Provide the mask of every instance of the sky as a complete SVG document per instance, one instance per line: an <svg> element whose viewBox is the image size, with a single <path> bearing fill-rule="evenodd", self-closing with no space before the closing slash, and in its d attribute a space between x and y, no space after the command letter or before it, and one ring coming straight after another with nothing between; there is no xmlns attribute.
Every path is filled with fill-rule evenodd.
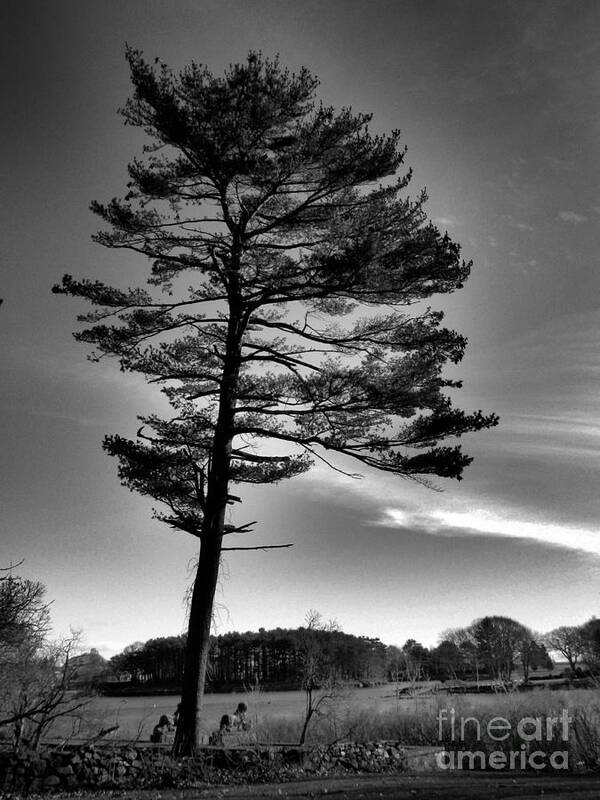
<svg viewBox="0 0 600 800"><path fill-rule="evenodd" d="M100 448L106 433L134 436L138 415L165 408L158 391L110 363L89 363L86 348L72 339L79 302L50 292L65 272L127 287L144 281L144 260L105 250L90 240L99 226L88 204L125 194L126 164L140 153L145 138L116 115L129 93L125 42L178 68L195 59L217 73L257 49L295 69L305 65L321 79L319 94L327 103L373 113L373 130L401 129L414 175L410 192L427 187L429 217L463 246L463 256L474 261L472 276L461 292L431 301L470 342L464 361L447 373L465 382L454 399L464 409L499 413L499 427L464 438L464 449L475 457L462 482L437 480L438 492L403 479L370 473L357 481L320 467L281 485L245 489L239 521L260 520L252 544L295 543L291 549L227 554L217 597L216 632L302 625L309 608L338 621L343 630L400 645L409 637L433 646L443 631L491 613L510 616L540 632L600 614L600 395L600 231L600 41L600 5L594 0L442 0L283 1L263 0L104 0L96 2L5 0L0 11L2 205L0 267L0 566L23 560L17 572L47 585L56 635L81 628L86 645L109 657L134 641L181 633L185 628L185 592L192 578L196 542L152 519L152 502L120 487L114 462Z"/></svg>

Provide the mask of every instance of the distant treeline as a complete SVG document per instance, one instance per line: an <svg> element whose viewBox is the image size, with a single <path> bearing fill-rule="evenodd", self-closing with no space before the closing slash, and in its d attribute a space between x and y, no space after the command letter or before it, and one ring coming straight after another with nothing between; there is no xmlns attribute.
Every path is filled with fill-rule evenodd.
<svg viewBox="0 0 600 800"><path fill-rule="evenodd" d="M262 687L288 689L300 688L305 670L305 658L308 637L312 649L316 648L338 680L359 684L372 684L384 682L387 678L386 664L387 648L378 638L359 637L339 631L277 628L273 630L241 633L233 632L212 638L209 659L208 688L213 691L226 691L258 685ZM185 644L185 636L152 639L144 643L135 643L111 659L110 666L115 676L132 684L142 684L159 688L176 687L181 682Z"/></svg>
<svg viewBox="0 0 600 800"><path fill-rule="evenodd" d="M515 669L526 682L537 672L546 672L554 668L548 652L560 653L567 664L570 675L600 676L600 620L593 619L581 626L561 627L543 635L534 632L515 620L500 616L487 616L474 621L470 626L446 631L436 647L428 648L411 638L401 647L385 645L379 639L347 634L334 627L328 627L264 630L242 633L233 632L212 638L209 662L208 690L221 692L247 689L254 686L270 689L301 689L308 673L314 675L317 661L320 679L362 685L372 685L388 681L413 683L424 680L453 681L487 680L504 682L512 680ZM120 682L123 691L175 691L181 686L186 636L175 636L134 643L111 659L103 676Z"/></svg>

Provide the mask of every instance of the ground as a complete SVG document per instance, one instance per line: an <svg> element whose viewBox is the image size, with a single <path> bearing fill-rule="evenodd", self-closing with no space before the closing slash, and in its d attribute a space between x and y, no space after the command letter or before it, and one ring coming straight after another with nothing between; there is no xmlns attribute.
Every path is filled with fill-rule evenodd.
<svg viewBox="0 0 600 800"><path fill-rule="evenodd" d="M600 776L543 776L532 774L515 776L500 776L488 773L455 773L442 775L426 775L420 774L396 776L367 775L329 778L289 783L182 790L124 791L89 795L90 800L113 796L119 800L247 800L263 798L289 798L295 800L315 800L319 798L332 798L336 800L378 800L382 798L389 800L518 800L532 800L542 798L557 800L597 800L600 796Z"/></svg>

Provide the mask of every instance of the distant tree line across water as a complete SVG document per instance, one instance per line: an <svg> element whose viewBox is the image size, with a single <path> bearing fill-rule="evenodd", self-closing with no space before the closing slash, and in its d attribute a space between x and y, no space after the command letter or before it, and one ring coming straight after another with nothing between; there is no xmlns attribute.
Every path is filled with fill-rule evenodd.
<svg viewBox="0 0 600 800"><path fill-rule="evenodd" d="M563 626L543 635L536 634L517 621L501 616L488 616L474 621L470 626L445 631L438 646L428 648L411 638L401 647L383 644L379 639L345 633L336 628L310 630L306 628L266 630L262 628L257 632L231 633L211 637L208 690L222 692L258 686L267 689L301 689L305 673L307 635L311 636L311 650L316 650L328 676L338 681L359 685L372 685L385 682L416 682L424 680L487 680L510 681L517 669L526 681L537 671L546 672L554 668L548 651L560 654L573 674L585 672L600 672L600 620L593 619L581 626ZM133 686L150 689L178 689L181 683L186 638L182 635L152 639L130 645L108 662L105 677Z"/></svg>
<svg viewBox="0 0 600 800"><path fill-rule="evenodd" d="M272 630L261 629L257 632L229 633L211 638L208 689L214 691L225 691L257 685L274 689L294 689L300 687L303 677L306 628L290 629L277 628ZM338 680L354 683L379 683L386 680L386 660L388 648L378 638L360 637L334 630L311 630L310 635L316 643L323 659ZM134 684L148 684L160 688L181 685L186 636L158 638L136 643L127 647L109 661L112 672L121 679L126 678Z"/></svg>

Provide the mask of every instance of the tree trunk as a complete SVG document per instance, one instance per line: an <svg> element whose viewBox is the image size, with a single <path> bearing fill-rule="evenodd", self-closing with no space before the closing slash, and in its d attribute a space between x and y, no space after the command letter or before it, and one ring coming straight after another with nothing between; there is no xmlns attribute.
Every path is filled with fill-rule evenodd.
<svg viewBox="0 0 600 800"><path fill-rule="evenodd" d="M201 742L200 722L210 645L210 633L214 600L218 580L229 480L229 464L232 436L233 405L219 416L228 418L227 423L215 437L210 483L207 497L198 564L191 600L184 667L182 701L174 748L176 755L192 754Z"/></svg>
<svg viewBox="0 0 600 800"><path fill-rule="evenodd" d="M199 560L191 599L184 669L181 707L173 750L176 755L192 755L201 743L200 724L206 675L210 646L210 633L214 600L217 585L228 495L231 452L234 433L234 420L237 388L241 359L241 340L243 329L239 313L230 307L226 353L222 377L218 415L212 449L200 543Z"/></svg>
<svg viewBox="0 0 600 800"><path fill-rule="evenodd" d="M302 746L304 745L309 724L314 712L312 696L312 689L306 689L306 709L305 718L299 741L299 745Z"/></svg>
<svg viewBox="0 0 600 800"><path fill-rule="evenodd" d="M214 596L217 584L220 561L221 537L206 538L202 541L197 571L193 589L189 618L181 706L174 747L175 752L180 755L191 754L200 743L200 722L210 642L210 633Z"/></svg>

